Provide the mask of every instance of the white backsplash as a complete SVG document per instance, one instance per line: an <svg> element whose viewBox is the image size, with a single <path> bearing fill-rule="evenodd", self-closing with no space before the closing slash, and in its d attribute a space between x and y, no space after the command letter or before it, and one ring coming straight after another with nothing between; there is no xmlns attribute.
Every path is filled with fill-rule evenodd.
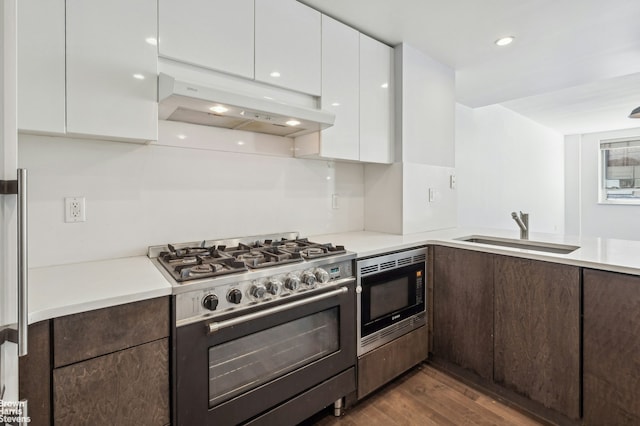
<svg viewBox="0 0 640 426"><path fill-rule="evenodd" d="M298 231L305 235L363 230L364 226L364 173L362 164L344 163L157 145L136 145L116 142L21 135L19 143L20 166L29 169L29 218L30 266L34 267L146 254L147 246L168 243L289 231ZM86 199L86 223L64 223L64 197L83 195ZM338 194L338 209L332 209L332 194Z"/></svg>

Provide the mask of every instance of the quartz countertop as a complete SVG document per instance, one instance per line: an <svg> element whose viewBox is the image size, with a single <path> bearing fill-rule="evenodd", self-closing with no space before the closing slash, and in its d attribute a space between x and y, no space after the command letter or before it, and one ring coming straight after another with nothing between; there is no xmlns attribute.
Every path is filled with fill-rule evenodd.
<svg viewBox="0 0 640 426"><path fill-rule="evenodd" d="M172 293L172 287L152 262L145 256L132 257L35 268L29 269L29 288L28 303L30 324L57 317L168 295Z"/></svg>
<svg viewBox="0 0 640 426"><path fill-rule="evenodd" d="M472 228L454 228L444 230L402 235L366 231L339 233L310 236L310 240L321 243L331 243L344 246L347 250L355 252L358 258L367 257L424 245L438 245L539 260L637 275L640 275L640 241L588 237L568 236L556 234L530 233L529 242L543 242L579 246L580 248L568 254L558 254L522 249L504 247L461 241L458 238L476 235L502 238L519 239L519 230L482 229Z"/></svg>
<svg viewBox="0 0 640 426"><path fill-rule="evenodd" d="M132 257L35 268L29 269L29 324L52 318L173 294L171 285L154 264L145 256ZM459 238L477 235L519 239L519 230L455 228L444 230L402 235L365 231L338 233L310 236L310 241L343 245L360 258L427 245L438 245L559 263L636 275L640 275L640 241L571 236L539 233L531 233L528 241L575 245L581 247L570 254L559 254L473 243L459 240Z"/></svg>

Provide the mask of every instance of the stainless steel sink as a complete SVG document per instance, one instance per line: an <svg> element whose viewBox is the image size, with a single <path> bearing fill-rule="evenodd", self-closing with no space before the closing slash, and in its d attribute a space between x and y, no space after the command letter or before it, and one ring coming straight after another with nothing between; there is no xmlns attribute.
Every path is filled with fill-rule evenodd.
<svg viewBox="0 0 640 426"><path fill-rule="evenodd" d="M502 238L489 236L475 235L458 238L456 240L474 243L491 245L505 247L559 254L568 254L580 248L579 246L534 241L514 239Z"/></svg>

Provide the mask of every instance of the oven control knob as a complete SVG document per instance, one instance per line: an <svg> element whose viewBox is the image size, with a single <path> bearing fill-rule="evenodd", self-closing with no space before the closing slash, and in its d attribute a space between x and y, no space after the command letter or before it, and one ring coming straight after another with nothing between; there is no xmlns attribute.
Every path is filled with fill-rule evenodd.
<svg viewBox="0 0 640 426"><path fill-rule="evenodd" d="M317 282L317 278L316 277L313 273L309 272L305 272L302 276L302 283L311 288L315 287Z"/></svg>
<svg viewBox="0 0 640 426"><path fill-rule="evenodd" d="M242 294L240 290L238 289L233 289L228 292L227 297L228 302L235 304L239 304L241 302L242 298Z"/></svg>
<svg viewBox="0 0 640 426"><path fill-rule="evenodd" d="M320 268L316 268L315 273L316 280L323 284L328 282L330 278L329 274L324 269Z"/></svg>
<svg viewBox="0 0 640 426"><path fill-rule="evenodd" d="M202 303L203 307L208 310L213 311L215 311L218 305L218 299L216 295L212 294L209 294L203 298Z"/></svg>
<svg viewBox="0 0 640 426"><path fill-rule="evenodd" d="M266 290L269 294L273 295L277 295L280 291L282 286L281 282L279 280L273 279L274 280L269 280L266 286Z"/></svg>
<svg viewBox="0 0 640 426"><path fill-rule="evenodd" d="M290 276L285 280L285 284L284 285L288 290L293 291L297 290L300 284L300 278L296 276Z"/></svg>
<svg viewBox="0 0 640 426"><path fill-rule="evenodd" d="M250 287L249 292L250 295L253 299L258 300L264 298L264 297L266 293L266 289L264 285L262 284L254 284Z"/></svg>

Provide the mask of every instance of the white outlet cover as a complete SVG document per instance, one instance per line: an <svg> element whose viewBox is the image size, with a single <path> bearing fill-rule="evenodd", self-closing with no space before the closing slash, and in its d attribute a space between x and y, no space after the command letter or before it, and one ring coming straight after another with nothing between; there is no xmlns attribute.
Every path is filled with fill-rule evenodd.
<svg viewBox="0 0 640 426"><path fill-rule="evenodd" d="M85 197L65 197L65 222L69 223L80 222L86 222L86 216Z"/></svg>

